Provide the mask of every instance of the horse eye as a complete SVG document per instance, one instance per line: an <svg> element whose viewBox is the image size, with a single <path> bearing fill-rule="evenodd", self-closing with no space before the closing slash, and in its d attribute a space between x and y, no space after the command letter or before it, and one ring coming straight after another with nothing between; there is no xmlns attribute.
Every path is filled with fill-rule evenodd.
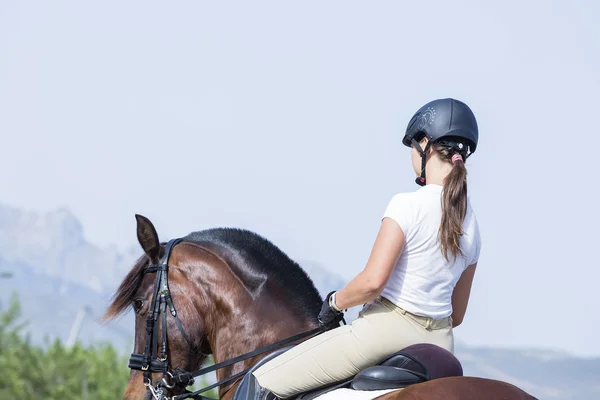
<svg viewBox="0 0 600 400"><path fill-rule="evenodd" d="M135 313L136 311L136 313L140 311L144 304L144 300L142 299L134 299L133 304L132 303Z"/></svg>

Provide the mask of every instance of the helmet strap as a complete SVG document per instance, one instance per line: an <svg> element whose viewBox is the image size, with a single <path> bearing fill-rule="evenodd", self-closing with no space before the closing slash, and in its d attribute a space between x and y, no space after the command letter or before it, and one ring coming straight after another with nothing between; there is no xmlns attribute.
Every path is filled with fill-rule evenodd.
<svg viewBox="0 0 600 400"><path fill-rule="evenodd" d="M421 149L420 144L412 137L411 142L416 149L419 153L421 157L422 165L421 172L421 176L416 178L415 182L420 186L426 186L426 178L425 174L426 164L426 156L431 144L430 140L425 147L425 149Z"/></svg>

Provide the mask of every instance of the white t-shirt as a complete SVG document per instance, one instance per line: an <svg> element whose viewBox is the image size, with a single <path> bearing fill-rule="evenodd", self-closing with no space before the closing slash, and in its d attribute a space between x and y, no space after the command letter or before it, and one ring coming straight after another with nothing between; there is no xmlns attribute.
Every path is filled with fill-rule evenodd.
<svg viewBox="0 0 600 400"><path fill-rule="evenodd" d="M465 257L457 254L456 261L449 252L450 263L443 256L440 245L439 234L442 212L441 204L443 186L429 184L413 192L396 194L388 204L384 216L395 220L405 233L405 247L381 295L398 306L414 314L439 319L452 315L452 292L458 280L465 269L478 261L480 251L481 241L477 222L469 201L463 227L464 234L459 245Z"/></svg>

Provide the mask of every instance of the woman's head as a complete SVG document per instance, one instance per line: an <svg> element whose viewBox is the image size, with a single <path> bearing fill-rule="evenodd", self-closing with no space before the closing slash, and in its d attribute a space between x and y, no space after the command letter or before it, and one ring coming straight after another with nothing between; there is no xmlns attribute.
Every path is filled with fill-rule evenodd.
<svg viewBox="0 0 600 400"><path fill-rule="evenodd" d="M466 104L453 99L441 99L430 102L417 111L409 123L403 141L405 145L412 147L411 159L417 178L416 183L422 186L429 182L444 185L442 200L442 218L440 226L440 244L445 257L450 260L450 255L454 258L461 253L460 242L463 233L462 226L466 213L467 205L467 172L464 162L476 150L478 141L478 128L474 114Z"/></svg>
<svg viewBox="0 0 600 400"><path fill-rule="evenodd" d="M430 155L430 146L437 143L452 147L462 154L465 160L476 151L478 140L478 128L476 119L470 108L464 103L451 98L433 100L420 108L413 116L409 122L402 142L409 147L413 147L413 165L419 172L416 183L422 186L426 184L426 163ZM415 166L416 159L421 162L420 168ZM415 149L420 158L419 160L414 153Z"/></svg>

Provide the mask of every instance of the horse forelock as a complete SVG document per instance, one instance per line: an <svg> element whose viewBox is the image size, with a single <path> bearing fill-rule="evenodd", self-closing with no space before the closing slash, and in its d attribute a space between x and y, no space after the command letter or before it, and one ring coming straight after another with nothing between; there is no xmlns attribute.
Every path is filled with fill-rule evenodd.
<svg viewBox="0 0 600 400"><path fill-rule="evenodd" d="M136 261L134 265L125 277L112 297L111 302L104 316L104 319L113 319L125 312L130 307L142 281L143 275L143 271L149 264L148 257L144 254Z"/></svg>

